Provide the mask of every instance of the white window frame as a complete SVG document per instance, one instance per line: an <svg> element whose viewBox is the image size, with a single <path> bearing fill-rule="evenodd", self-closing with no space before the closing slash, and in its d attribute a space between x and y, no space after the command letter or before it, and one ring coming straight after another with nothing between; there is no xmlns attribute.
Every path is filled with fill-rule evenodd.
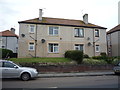
<svg viewBox="0 0 120 90"><path fill-rule="evenodd" d="M58 43L48 43L48 51L49 53L59 53L59 44ZM53 45L52 50L53 48L52 52L50 50L50 44L52 44ZM57 51L55 51L55 48L57 48ZM55 44L56 44L58 45L56 47Z"/></svg>
<svg viewBox="0 0 120 90"><path fill-rule="evenodd" d="M75 48L79 48L77 49L79 50L84 52L84 44L75 44L74 47L75 50L78 50ZM79 47L83 46L83 50L80 50L81 48ZM76 46L77 45L79 46Z"/></svg>
<svg viewBox="0 0 120 90"><path fill-rule="evenodd" d="M84 37L84 29L82 28L74 28L74 36L77 37ZM82 30L82 35L81 33Z"/></svg>
<svg viewBox="0 0 120 90"><path fill-rule="evenodd" d="M48 33L48 35L53 36L58 36L59 34L59 27L57 26L49 26ZM52 30L53 33L51 35L50 32L50 28L54 28ZM56 30L57 31L57 34L55 34ZM57 28L58 29L56 29L56 28Z"/></svg>
<svg viewBox="0 0 120 90"><path fill-rule="evenodd" d="M95 50L96 52L100 52L100 45L95 45ZM98 51L97 49L98 47Z"/></svg>
<svg viewBox="0 0 120 90"><path fill-rule="evenodd" d="M30 25L29 28L29 33L35 33L35 25Z"/></svg>
<svg viewBox="0 0 120 90"><path fill-rule="evenodd" d="M95 29L95 37L99 37L100 35L100 31L97 29Z"/></svg>
<svg viewBox="0 0 120 90"><path fill-rule="evenodd" d="M29 46L28 50L30 51L34 51L35 49L35 43L33 42L29 42ZM30 43L33 43L33 45L30 45ZM30 48L33 47L33 49Z"/></svg>

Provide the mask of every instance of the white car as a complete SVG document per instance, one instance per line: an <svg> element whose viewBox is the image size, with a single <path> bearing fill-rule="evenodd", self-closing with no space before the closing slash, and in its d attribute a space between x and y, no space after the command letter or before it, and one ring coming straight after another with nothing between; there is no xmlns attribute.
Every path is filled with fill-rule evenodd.
<svg viewBox="0 0 120 90"><path fill-rule="evenodd" d="M117 66L116 65L113 69L115 74L120 74L120 63L118 63Z"/></svg>
<svg viewBox="0 0 120 90"><path fill-rule="evenodd" d="M26 81L32 78L36 78L38 75L38 74L37 70L33 68L23 67L20 66L16 64L11 61L4 60L0 60L0 74L1 78L19 78L23 80L24 81Z"/></svg>

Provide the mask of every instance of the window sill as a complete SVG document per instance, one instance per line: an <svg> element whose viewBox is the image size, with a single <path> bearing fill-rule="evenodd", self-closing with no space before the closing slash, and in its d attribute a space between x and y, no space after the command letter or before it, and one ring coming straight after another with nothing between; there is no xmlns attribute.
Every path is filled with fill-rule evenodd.
<svg viewBox="0 0 120 90"><path fill-rule="evenodd" d="M54 53L56 52L48 52L48 54L59 54L59 52Z"/></svg>
<svg viewBox="0 0 120 90"><path fill-rule="evenodd" d="M34 50L29 50L29 52L34 52Z"/></svg>
<svg viewBox="0 0 120 90"><path fill-rule="evenodd" d="M75 38L83 38L85 37L75 36Z"/></svg>

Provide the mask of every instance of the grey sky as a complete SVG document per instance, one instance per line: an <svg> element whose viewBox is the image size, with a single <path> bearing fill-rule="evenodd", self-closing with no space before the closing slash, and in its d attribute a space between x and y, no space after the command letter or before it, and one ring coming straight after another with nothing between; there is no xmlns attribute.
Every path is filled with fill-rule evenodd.
<svg viewBox="0 0 120 90"><path fill-rule="evenodd" d="M18 21L21 21L38 17L39 15L39 9L42 8L43 8L43 16L46 17L62 18L71 19L75 19L82 20L82 18L83 14L88 13L89 17L89 22L94 24L102 26L108 28L107 30L109 30L118 24L118 1L120 1L120 0L0 0L0 31L7 30L13 27L16 29L16 34L20 33L19 32L19 26Z"/></svg>

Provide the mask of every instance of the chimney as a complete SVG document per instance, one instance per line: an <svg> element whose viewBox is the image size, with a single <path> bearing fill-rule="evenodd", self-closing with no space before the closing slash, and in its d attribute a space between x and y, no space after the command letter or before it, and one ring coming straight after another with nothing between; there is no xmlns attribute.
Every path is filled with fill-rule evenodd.
<svg viewBox="0 0 120 90"><path fill-rule="evenodd" d="M39 20L42 21L42 9L39 9Z"/></svg>
<svg viewBox="0 0 120 90"><path fill-rule="evenodd" d="M13 28L10 29L11 31L12 32L15 34L15 29Z"/></svg>
<svg viewBox="0 0 120 90"><path fill-rule="evenodd" d="M84 14L83 18L83 22L86 24L88 24L88 14Z"/></svg>

